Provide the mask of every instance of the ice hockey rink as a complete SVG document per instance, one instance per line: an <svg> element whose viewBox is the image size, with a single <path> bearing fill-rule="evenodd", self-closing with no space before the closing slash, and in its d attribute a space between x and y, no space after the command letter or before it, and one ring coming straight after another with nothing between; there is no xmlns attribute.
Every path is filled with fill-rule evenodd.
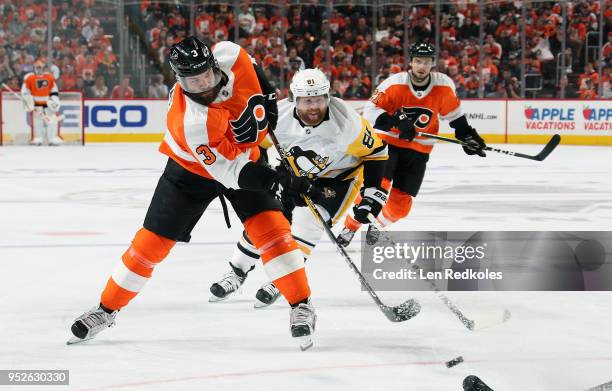
<svg viewBox="0 0 612 391"><path fill-rule="evenodd" d="M117 316L117 327L102 332L94 341L67 347L72 319L98 303L99 295L112 269L143 220L147 205L166 160L152 144L91 144L84 147L1 147L0 157L0 369L70 369L70 386L0 386L0 390L266 390L298 391L327 390L441 391L462 390L462 380L469 374L477 375L496 391L580 391L612 380L612 292L448 293L449 297L474 319L500 317L505 308L513 314L510 321L479 331L469 332L432 292L380 292L381 299L395 305L412 296L419 299L423 309L417 317L402 323L391 323L380 313L329 241L323 241L307 264L318 319L313 348L302 353L288 331L288 306L283 302L262 310L253 310L253 294L266 279L260 267L250 274L241 294L221 303L208 303L208 285L228 270L227 262L242 228L234 215L231 230L226 229L219 203L214 203L194 231L191 244L178 246L159 267L145 290ZM439 144L431 157L425 183L408 219L393 228L411 230L609 230L612 222L612 153L605 147L561 146L542 163L490 153L487 158L468 157L456 146ZM507 149L536 154L541 145L503 145ZM461 355L465 362L449 369L443 363ZM351 255L359 265L359 242L351 244Z"/></svg>

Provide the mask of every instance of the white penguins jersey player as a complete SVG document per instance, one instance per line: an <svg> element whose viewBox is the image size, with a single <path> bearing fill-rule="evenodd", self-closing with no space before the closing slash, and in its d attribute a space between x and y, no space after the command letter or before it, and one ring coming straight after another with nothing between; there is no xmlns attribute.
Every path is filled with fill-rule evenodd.
<svg viewBox="0 0 612 391"><path fill-rule="evenodd" d="M302 176L328 178L335 178L348 179L356 176L359 168L364 160L387 160L387 146L374 132L369 122L339 98L332 97L329 102L327 114L324 119L319 125L311 126L305 124L298 118L295 102L285 99L278 102L279 115L278 122L275 134L287 156L289 162L293 169Z"/></svg>

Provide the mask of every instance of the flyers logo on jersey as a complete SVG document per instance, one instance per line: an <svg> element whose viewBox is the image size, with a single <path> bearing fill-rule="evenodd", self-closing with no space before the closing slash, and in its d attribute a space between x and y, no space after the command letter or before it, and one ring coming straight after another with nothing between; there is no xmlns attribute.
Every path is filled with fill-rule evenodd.
<svg viewBox="0 0 612 391"><path fill-rule="evenodd" d="M263 95L258 94L250 97L244 110L236 120L230 122L231 127L234 138L237 143L249 143L256 142L258 138L259 132L267 128L268 122L265 112L264 104L265 102Z"/></svg>
<svg viewBox="0 0 612 391"><path fill-rule="evenodd" d="M310 150L303 151L299 146L293 146L286 154L286 156L290 165L294 171L301 176L307 176L311 178L315 176L326 168L329 164L329 157L322 157L314 151Z"/></svg>
<svg viewBox="0 0 612 391"><path fill-rule="evenodd" d="M37 79L35 80L36 86L36 88L40 89L45 88L49 86L49 80L45 79Z"/></svg>
<svg viewBox="0 0 612 391"><path fill-rule="evenodd" d="M431 120L433 115L433 111L426 108L420 107L403 107L402 112L406 114L410 118L414 120L415 127L422 128L426 128L429 124Z"/></svg>

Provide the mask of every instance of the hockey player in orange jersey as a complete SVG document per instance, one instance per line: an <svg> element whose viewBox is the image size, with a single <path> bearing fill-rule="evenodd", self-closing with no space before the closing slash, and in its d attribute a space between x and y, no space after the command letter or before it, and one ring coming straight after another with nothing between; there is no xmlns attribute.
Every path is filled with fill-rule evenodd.
<svg viewBox="0 0 612 391"><path fill-rule="evenodd" d="M57 114L60 108L59 91L52 74L48 72L44 72L44 64L40 61L36 61L34 68L35 72L26 74L21 90L25 110L30 113L30 119L33 129L33 136L31 140L31 144L36 145L41 145L46 138L48 145L58 145L62 143L59 133Z"/></svg>
<svg viewBox="0 0 612 391"><path fill-rule="evenodd" d="M423 180L429 155L433 148L434 140L414 135L418 132L437 134L439 127L439 118L447 120L455 131L455 138L470 144L462 149L469 155L485 156L483 149L486 145L475 129L469 125L465 116L462 112L460 102L456 95L453 81L447 76L441 73L431 71L434 65L435 51L431 44L425 43L414 43L410 50L410 71L394 74L379 85L364 108L363 116L372 123L377 134L389 144L389 158L386 165L382 187L390 190L389 199L377 219L382 226L388 226L407 216L412 206L413 198L417 196ZM338 236L339 243L347 246L364 221L359 221L347 214L344 228Z"/></svg>
<svg viewBox="0 0 612 391"><path fill-rule="evenodd" d="M80 342L92 338L102 330L114 325L117 312L139 293L151 276L156 265L165 259L177 241L188 242L193 228L211 202L219 196L229 225L224 199L230 202L249 236L261 253L265 271L291 305L290 330L293 337L301 337L303 348L311 346L310 337L314 330L316 316L310 301L310 290L304 268L302 255L291 233L290 226L272 192L279 186L318 200L322 194L309 180L273 170L267 166L255 163L259 156L258 144L265 137L268 126L275 128L278 114L275 95L261 68L254 64L244 49L232 42L219 42L211 49L196 38L190 37L173 46L170 51L169 62L178 80L169 97L167 121L168 130L159 150L170 157L156 188L143 225L111 275L101 296L100 304L76 319L71 329L74 336L68 343Z"/></svg>

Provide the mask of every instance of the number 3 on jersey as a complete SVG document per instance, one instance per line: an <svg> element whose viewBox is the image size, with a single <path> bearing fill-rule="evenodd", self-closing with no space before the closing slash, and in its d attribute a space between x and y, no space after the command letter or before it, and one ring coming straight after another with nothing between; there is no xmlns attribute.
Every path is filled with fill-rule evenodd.
<svg viewBox="0 0 612 391"><path fill-rule="evenodd" d="M202 156L203 158L202 160L205 165L209 165L213 164L216 160L216 156L209 147L208 145L199 145L196 149L197 154Z"/></svg>

